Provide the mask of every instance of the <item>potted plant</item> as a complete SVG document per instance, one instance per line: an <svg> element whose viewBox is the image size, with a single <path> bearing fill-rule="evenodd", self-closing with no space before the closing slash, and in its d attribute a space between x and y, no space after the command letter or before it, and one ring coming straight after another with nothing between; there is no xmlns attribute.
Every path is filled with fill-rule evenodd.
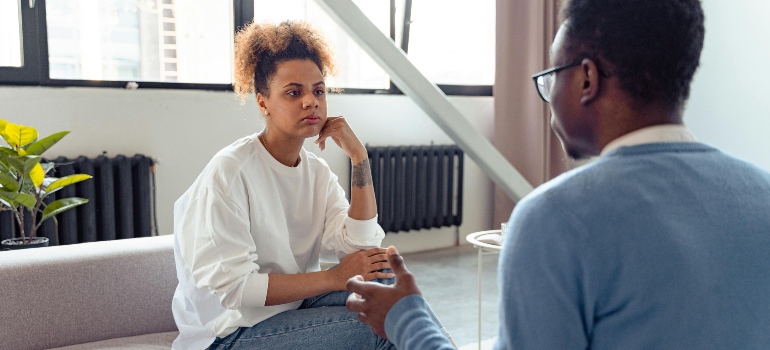
<svg viewBox="0 0 770 350"><path fill-rule="evenodd" d="M0 119L0 134L11 147L0 147L0 211L11 210L18 225L20 237L3 240L0 245L3 250L28 248L48 245L48 238L35 236L42 222L57 214L88 202L87 199L74 197L58 199L48 204L44 203L45 198L67 186L91 178L90 174L76 174L60 178L46 176L55 166L54 162L41 163L41 155L70 132L63 131L38 140L38 133L35 128L14 124ZM30 220L31 224L25 225L25 220ZM24 231L29 226L29 232Z"/></svg>

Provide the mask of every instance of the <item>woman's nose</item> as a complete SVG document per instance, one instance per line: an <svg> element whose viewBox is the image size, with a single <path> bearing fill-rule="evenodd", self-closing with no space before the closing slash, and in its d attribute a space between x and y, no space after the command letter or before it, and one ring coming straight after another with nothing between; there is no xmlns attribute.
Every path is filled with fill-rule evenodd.
<svg viewBox="0 0 770 350"><path fill-rule="evenodd" d="M310 95L310 96L304 99L303 102L303 109L308 109L312 107L317 107L318 105L318 101L314 96Z"/></svg>

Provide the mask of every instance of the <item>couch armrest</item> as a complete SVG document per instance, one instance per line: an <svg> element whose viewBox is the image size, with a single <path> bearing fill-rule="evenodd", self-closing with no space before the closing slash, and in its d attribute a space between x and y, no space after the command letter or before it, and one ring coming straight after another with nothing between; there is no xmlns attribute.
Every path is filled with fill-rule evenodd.
<svg viewBox="0 0 770 350"><path fill-rule="evenodd" d="M36 349L58 347L115 338L177 330L171 310L171 303L177 282L173 251L173 235L108 241L0 252L0 306L3 315L0 319L0 337L4 347L11 349Z"/></svg>

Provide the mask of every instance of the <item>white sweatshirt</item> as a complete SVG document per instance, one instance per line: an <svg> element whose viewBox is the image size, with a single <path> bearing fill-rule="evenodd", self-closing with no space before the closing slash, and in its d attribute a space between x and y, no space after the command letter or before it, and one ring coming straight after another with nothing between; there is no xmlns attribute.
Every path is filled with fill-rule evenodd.
<svg viewBox="0 0 770 350"><path fill-rule="evenodd" d="M173 344L174 349L204 349L218 337L224 337L240 327L250 327L281 312L296 309L302 301L265 307L269 274L293 274L320 271L319 261L337 261L349 253L380 246L384 233L375 218L362 221L349 218L347 214L349 204L342 189L325 161L302 149L300 153L301 160L297 167L288 167L275 160L263 146L255 134L239 140L216 154L193 184L174 205L175 260L179 282L172 303L172 309L180 334Z"/></svg>

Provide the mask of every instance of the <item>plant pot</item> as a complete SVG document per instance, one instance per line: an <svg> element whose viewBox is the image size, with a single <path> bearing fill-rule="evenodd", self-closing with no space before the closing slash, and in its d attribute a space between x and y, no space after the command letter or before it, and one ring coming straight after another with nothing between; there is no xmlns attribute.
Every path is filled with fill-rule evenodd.
<svg viewBox="0 0 770 350"><path fill-rule="evenodd" d="M0 250L13 250L33 248L42 247L47 247L49 244L49 239L46 237L33 237L30 243L26 244L22 244L22 238L14 238L3 240L0 244Z"/></svg>

